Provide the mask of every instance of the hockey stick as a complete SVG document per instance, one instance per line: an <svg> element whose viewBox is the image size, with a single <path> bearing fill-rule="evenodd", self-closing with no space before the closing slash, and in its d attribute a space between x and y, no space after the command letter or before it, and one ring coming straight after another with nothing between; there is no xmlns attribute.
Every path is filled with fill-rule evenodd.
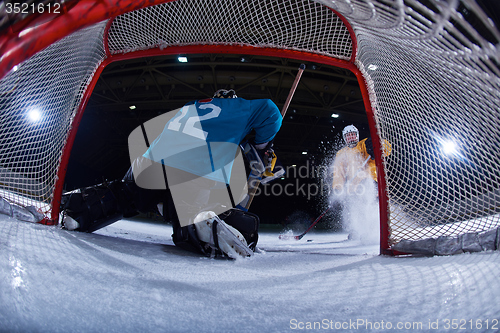
<svg viewBox="0 0 500 333"><path fill-rule="evenodd" d="M305 64L300 64L299 69L286 100L281 111L282 117L284 117L290 104L303 72L306 68ZM248 210L252 201L255 196L257 191L260 184L261 178L253 178L251 177L248 182L249 189L248 192L248 200L244 207L247 211Z"/></svg>
<svg viewBox="0 0 500 333"><path fill-rule="evenodd" d="M321 219L332 207L331 203L328 208L315 220L313 222L307 229L307 230L300 234L301 235L292 236L281 234L277 237L280 239L286 240L291 239L299 240L304 237L304 235L312 229ZM366 160L363 163L358 169L355 175L347 182L346 181L345 187L348 187L352 181L352 180L356 178L360 172L371 158L371 156L368 156Z"/></svg>
<svg viewBox="0 0 500 333"><path fill-rule="evenodd" d="M333 206L330 206L317 218L313 222L308 228L307 230L302 233L298 235L292 236L281 234L279 235L279 239L285 240L292 239L299 240L304 237L306 233L310 231L321 219L332 207Z"/></svg>
<svg viewBox="0 0 500 333"><path fill-rule="evenodd" d="M292 99L299 82L303 72L306 68L305 64L300 64L299 69L287 98L281 112L282 117L284 118Z"/></svg>

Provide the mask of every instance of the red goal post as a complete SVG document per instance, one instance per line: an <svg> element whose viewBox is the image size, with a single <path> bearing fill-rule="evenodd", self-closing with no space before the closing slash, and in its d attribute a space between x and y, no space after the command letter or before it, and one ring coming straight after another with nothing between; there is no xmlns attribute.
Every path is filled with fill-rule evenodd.
<svg viewBox="0 0 500 333"><path fill-rule="evenodd" d="M254 54L289 58L345 68L356 74L362 92L376 154L379 190L381 230L381 253L417 252L424 253L438 242L452 244L476 237L481 248L483 236L498 232L500 207L498 151L486 141L499 142L500 130L497 114L500 102L499 37L498 29L488 21L481 25L472 20L485 19L485 12L473 1L455 1L433 5L415 0L391 4L381 1L304 1L235 1L193 0L159 1L113 0L101 1L67 1L62 13L33 14L0 31L0 118L0 197L19 206L34 207L46 216L44 223L57 223L65 172L75 134L89 97L100 74L108 63L125 59L166 54L213 53ZM40 107L46 112L43 121L35 124L25 120L26 112ZM380 138L390 141L394 149L389 157L383 156ZM451 142L456 142L459 150L453 151Z"/></svg>

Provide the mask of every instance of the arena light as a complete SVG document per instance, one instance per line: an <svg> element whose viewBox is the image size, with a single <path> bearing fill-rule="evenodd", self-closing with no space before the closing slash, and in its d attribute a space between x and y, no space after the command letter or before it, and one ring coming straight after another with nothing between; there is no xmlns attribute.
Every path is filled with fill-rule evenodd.
<svg viewBox="0 0 500 333"><path fill-rule="evenodd" d="M188 58L184 56L179 56L178 59L178 61L182 63L186 63L188 62Z"/></svg>
<svg viewBox="0 0 500 333"><path fill-rule="evenodd" d="M36 122L40 120L41 118L41 113L39 109L37 108L33 108L29 110L27 114L28 118L33 122Z"/></svg>
<svg viewBox="0 0 500 333"><path fill-rule="evenodd" d="M335 118L339 118L340 115L336 113L334 113L330 115L332 116L330 117Z"/></svg>
<svg viewBox="0 0 500 333"><path fill-rule="evenodd" d="M444 155L448 157L459 157L464 158L463 154L461 154L459 145L457 144L455 140L443 138L439 136L434 137L438 143L440 147L440 149L443 154Z"/></svg>
<svg viewBox="0 0 500 333"><path fill-rule="evenodd" d="M452 155L457 153L458 152L456 143L450 140L446 141L445 140L442 144L442 148L443 152L447 155Z"/></svg>
<svg viewBox="0 0 500 333"><path fill-rule="evenodd" d="M129 108L131 110L135 110L136 108L136 106L134 105L130 105Z"/></svg>

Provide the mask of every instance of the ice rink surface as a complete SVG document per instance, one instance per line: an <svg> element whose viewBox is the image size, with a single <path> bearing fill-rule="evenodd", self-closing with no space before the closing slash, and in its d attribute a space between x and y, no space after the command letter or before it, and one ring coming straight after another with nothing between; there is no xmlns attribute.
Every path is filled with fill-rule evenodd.
<svg viewBox="0 0 500 333"><path fill-rule="evenodd" d="M441 257L391 257L378 255L378 244L368 244L348 239L346 233L312 231L299 241L277 239L281 229L262 226L258 253L248 259L228 260L203 258L176 248L171 239L171 227L165 224L135 220L122 220L93 234L71 232L55 227L23 222L0 214L0 332L306 332L500 332L500 253L496 251Z"/></svg>

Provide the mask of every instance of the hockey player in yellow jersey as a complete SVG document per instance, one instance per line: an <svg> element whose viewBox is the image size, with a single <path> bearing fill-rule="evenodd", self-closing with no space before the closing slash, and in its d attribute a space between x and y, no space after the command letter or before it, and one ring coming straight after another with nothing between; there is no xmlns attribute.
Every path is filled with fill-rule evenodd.
<svg viewBox="0 0 500 333"><path fill-rule="evenodd" d="M344 127L342 134L346 146L338 151L333 162L333 173L332 194L330 198L332 205L336 205L335 214L341 214L341 222L343 227L349 234L349 238L361 240L365 242L376 242L379 234L377 230L378 208L377 199L378 195L377 188L377 171L371 138L367 138L360 141L358 129L352 125ZM385 140L383 141L384 153L386 156L390 154L391 148L390 144Z"/></svg>
<svg viewBox="0 0 500 333"><path fill-rule="evenodd" d="M349 195L361 191L358 187L365 179L370 178L375 182L377 181L377 175L372 143L370 138L359 140L359 131L355 126L349 125L344 128L342 133L346 146L337 152L333 165L333 190L336 195Z"/></svg>

